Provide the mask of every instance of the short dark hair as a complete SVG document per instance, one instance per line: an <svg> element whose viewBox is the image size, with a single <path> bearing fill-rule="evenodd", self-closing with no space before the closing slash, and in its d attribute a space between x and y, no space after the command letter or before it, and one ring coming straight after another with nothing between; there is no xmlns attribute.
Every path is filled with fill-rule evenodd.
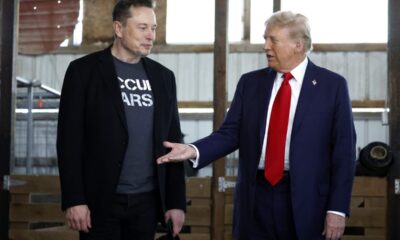
<svg viewBox="0 0 400 240"><path fill-rule="evenodd" d="M130 8L131 6L138 7L146 7L154 9L155 5L154 1L152 0L119 0L114 7L112 14L113 21L118 21L124 24L125 24L127 18L133 17L131 15Z"/></svg>

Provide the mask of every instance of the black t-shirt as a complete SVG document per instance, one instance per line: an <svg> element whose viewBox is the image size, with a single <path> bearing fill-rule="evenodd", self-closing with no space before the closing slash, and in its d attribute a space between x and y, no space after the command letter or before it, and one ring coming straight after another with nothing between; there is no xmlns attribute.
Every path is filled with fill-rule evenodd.
<svg viewBox="0 0 400 240"><path fill-rule="evenodd" d="M144 69L142 60L135 64L123 62L114 57L114 63L120 87L122 99L124 106L128 129L129 137L128 145L124 160L119 183L117 189L117 193L132 193L147 192L153 190L155 185L154 174L155 174L153 154L153 124L154 104L151 86L146 73Z"/></svg>

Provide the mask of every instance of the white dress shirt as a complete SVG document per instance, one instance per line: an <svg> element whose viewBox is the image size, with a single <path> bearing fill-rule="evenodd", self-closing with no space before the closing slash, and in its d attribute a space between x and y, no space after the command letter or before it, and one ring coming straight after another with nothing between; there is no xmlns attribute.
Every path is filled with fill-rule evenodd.
<svg viewBox="0 0 400 240"><path fill-rule="evenodd" d="M287 133L285 147L284 166L284 170L288 171L290 167L289 160L289 155L291 135L295 113L303 81L306 69L308 62L307 56L301 63L290 72L293 77L289 82L291 89L291 99ZM268 130L272 107L276 96L279 89L283 81L282 77L283 73L278 72L274 81L268 108L266 123L265 133L264 137L263 146L260 158L258 169L264 169L265 155L266 148L267 142L267 138ZM268 101L268 99L265 100Z"/></svg>

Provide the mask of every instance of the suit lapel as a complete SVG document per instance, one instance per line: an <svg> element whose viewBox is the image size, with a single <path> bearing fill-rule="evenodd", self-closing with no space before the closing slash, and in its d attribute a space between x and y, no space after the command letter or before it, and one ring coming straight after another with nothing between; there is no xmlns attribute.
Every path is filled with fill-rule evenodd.
<svg viewBox="0 0 400 240"><path fill-rule="evenodd" d="M268 110L269 103L273 85L274 81L276 77L276 71L273 71L273 70L269 68L267 69L261 73L265 73L260 77L257 88L259 101L258 99L260 112L258 113L262 116L258 116L259 122L260 135L259 137L260 145L262 148L266 129L266 121Z"/></svg>
<svg viewBox="0 0 400 240"><path fill-rule="evenodd" d="M316 67L313 63L309 60L306 70L298 102L294 119L292 131L292 139L298 129L301 125L302 121L308 110L311 102L315 96L317 92L318 88L318 83Z"/></svg>
<svg viewBox="0 0 400 240"><path fill-rule="evenodd" d="M117 76L115 69L114 64L111 53L111 46L110 48L105 49L100 57L100 65L99 70L101 73L100 75L104 81L106 85L105 91L109 92L109 95L116 109L122 124L127 131L127 124L126 119L125 112L122 100L120 87L118 83Z"/></svg>

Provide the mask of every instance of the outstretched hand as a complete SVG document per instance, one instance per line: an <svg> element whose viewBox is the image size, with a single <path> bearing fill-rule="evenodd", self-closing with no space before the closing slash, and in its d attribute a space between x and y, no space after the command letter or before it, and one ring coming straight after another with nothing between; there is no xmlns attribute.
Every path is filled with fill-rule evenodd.
<svg viewBox="0 0 400 240"><path fill-rule="evenodd" d="M192 147L190 145L177 143L173 143L167 141L163 142L164 147L169 148L172 150L167 154L162 156L157 159L157 163L160 164L171 162L178 162L190 159L194 159L197 157L196 150Z"/></svg>

